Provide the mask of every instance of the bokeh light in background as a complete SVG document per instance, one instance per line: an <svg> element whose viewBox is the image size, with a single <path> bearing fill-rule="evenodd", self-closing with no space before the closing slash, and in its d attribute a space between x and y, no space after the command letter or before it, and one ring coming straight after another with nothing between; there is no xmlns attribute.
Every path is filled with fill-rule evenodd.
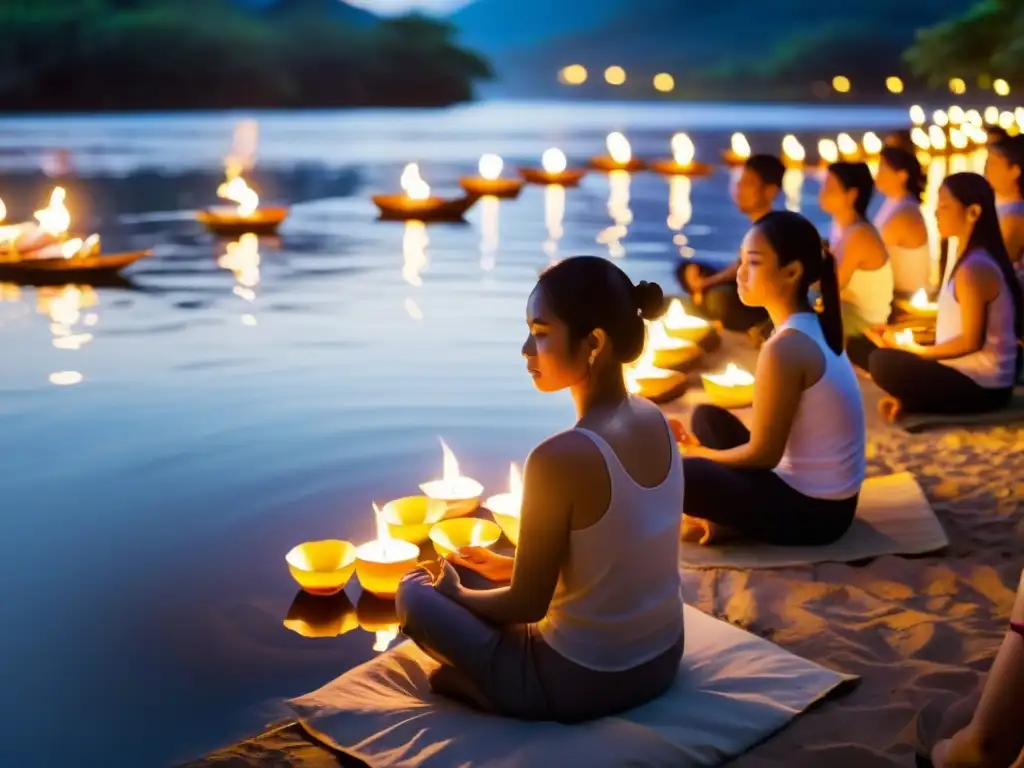
<svg viewBox="0 0 1024 768"><path fill-rule="evenodd" d="M654 88L658 91L664 93L672 92L675 86L675 79L671 74L665 73L660 73L654 76L653 81Z"/></svg>
<svg viewBox="0 0 1024 768"><path fill-rule="evenodd" d="M588 73L585 67L579 64L574 64L564 67L559 73L559 81L564 84L576 86L585 83L588 77Z"/></svg>
<svg viewBox="0 0 1024 768"><path fill-rule="evenodd" d="M840 75L833 77L832 84L834 90L839 93L848 93L851 88L851 83L848 77Z"/></svg>
<svg viewBox="0 0 1024 768"><path fill-rule="evenodd" d="M604 76L607 83L614 86L618 86L624 84L626 80L626 72L622 67L615 65L609 67L604 71Z"/></svg>

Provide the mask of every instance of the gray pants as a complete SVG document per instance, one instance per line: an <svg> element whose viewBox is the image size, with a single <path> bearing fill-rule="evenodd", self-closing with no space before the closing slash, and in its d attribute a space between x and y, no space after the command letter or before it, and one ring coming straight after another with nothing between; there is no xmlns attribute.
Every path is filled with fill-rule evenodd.
<svg viewBox="0 0 1024 768"><path fill-rule="evenodd" d="M673 683L679 668L684 642L682 635L674 646L655 658L627 671L601 672L578 665L560 655L545 643L533 624L494 626L435 590L428 572L419 568L403 578L395 601L402 632L442 665L430 680L434 691L491 712L528 720L546 720L570 723L599 718L639 706L665 692ZM460 568L463 583L473 587L481 578Z"/></svg>

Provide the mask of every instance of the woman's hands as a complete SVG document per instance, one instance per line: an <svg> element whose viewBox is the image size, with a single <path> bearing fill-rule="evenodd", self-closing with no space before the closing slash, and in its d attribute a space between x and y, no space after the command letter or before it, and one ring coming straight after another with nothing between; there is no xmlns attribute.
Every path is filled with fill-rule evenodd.
<svg viewBox="0 0 1024 768"><path fill-rule="evenodd" d="M433 586L437 591L456 601L461 590L461 580L457 572L451 563L444 559L439 559L437 575L434 577Z"/></svg>
<svg viewBox="0 0 1024 768"><path fill-rule="evenodd" d="M685 428L681 421L674 419L669 419L669 425L677 443L680 453L684 456L692 457L701 455L703 448L697 438Z"/></svg>
<svg viewBox="0 0 1024 768"><path fill-rule="evenodd" d="M448 562L473 570L493 582L504 583L511 581L514 559L509 557L497 554L485 548L471 546L462 548L448 556Z"/></svg>

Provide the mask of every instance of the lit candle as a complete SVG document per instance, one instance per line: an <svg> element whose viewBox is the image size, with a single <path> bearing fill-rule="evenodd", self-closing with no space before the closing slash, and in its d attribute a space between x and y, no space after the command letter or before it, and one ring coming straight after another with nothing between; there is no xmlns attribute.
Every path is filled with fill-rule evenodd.
<svg viewBox="0 0 1024 768"><path fill-rule="evenodd" d="M514 462L510 465L509 486L509 492L494 495L486 499L484 505L490 512L506 536L514 546L518 544L523 487L521 475L519 470Z"/></svg>
<svg viewBox="0 0 1024 768"><path fill-rule="evenodd" d="M423 221L461 221L466 212L478 198L477 194L459 198L447 199L432 195L430 186L422 177L417 163L411 161L404 168L400 178L401 194L376 195L371 198L380 211L383 219L407 221L414 218Z"/></svg>
<svg viewBox="0 0 1024 768"><path fill-rule="evenodd" d="M313 595L325 596L336 594L343 589L355 568L356 556L356 549L350 542L339 540L325 540L300 544L290 550L286 556L286 561L292 576L303 590Z"/></svg>
<svg viewBox="0 0 1024 768"><path fill-rule="evenodd" d="M225 179L216 190L217 197L232 203L233 207L217 206L198 211L196 217L212 231L227 235L241 235L244 231L265 234L274 232L289 214L289 208L282 206L261 206L259 194L245 181L244 174L252 169L258 142L258 125L256 121L248 120L238 124L234 133L232 151L224 161Z"/></svg>
<svg viewBox="0 0 1024 768"><path fill-rule="evenodd" d="M359 546L355 551L355 572L364 590L380 597L393 597L396 593L398 585L402 577L416 566L419 555L419 548L410 542L394 539L390 535L387 524L375 503L374 505L377 539Z"/></svg>
<svg viewBox="0 0 1024 768"><path fill-rule="evenodd" d="M628 391L657 403L669 401L680 392L686 381L685 374L658 368L655 364L655 351L652 344L647 343L643 352L638 360L631 364L623 367L624 380Z"/></svg>
<svg viewBox="0 0 1024 768"><path fill-rule="evenodd" d="M751 148L749 142L743 133L738 132L731 135L730 140L730 148L723 152L723 158L728 165L742 165L751 155Z"/></svg>
<svg viewBox="0 0 1024 768"><path fill-rule="evenodd" d="M654 351L654 364L657 368L670 369L678 369L687 366L702 355L703 351L698 345L691 341L669 335L661 319L647 322L648 341Z"/></svg>
<svg viewBox="0 0 1024 768"><path fill-rule="evenodd" d="M873 132L870 131L864 134L861 144L865 155L869 157L877 157L882 151L884 145L881 139Z"/></svg>
<svg viewBox="0 0 1024 768"><path fill-rule="evenodd" d="M671 336L693 342L698 343L708 336L712 329L710 323L702 318L688 314L679 299L672 299L663 321L664 330Z"/></svg>
<svg viewBox="0 0 1024 768"><path fill-rule="evenodd" d="M441 479L424 482L419 486L425 495L433 499L444 501L447 505L447 515L454 516L469 514L477 507L484 488L477 480L460 475L458 460L442 438L441 443L443 454L443 471Z"/></svg>
<svg viewBox="0 0 1024 768"><path fill-rule="evenodd" d="M784 163L787 167L794 168L800 168L804 165L806 157L806 151L796 136L789 134L784 137L781 145Z"/></svg>
<svg viewBox="0 0 1024 768"><path fill-rule="evenodd" d="M558 184L564 186L577 186L585 174L586 170L568 169L566 155L558 148L549 148L543 152L541 159L542 168L520 168L518 173L528 182L534 184Z"/></svg>
<svg viewBox="0 0 1024 768"><path fill-rule="evenodd" d="M822 164L827 165L837 162L839 158L839 150L835 141L825 138L818 141L818 153Z"/></svg>
<svg viewBox="0 0 1024 768"><path fill-rule="evenodd" d="M898 346L905 347L910 347L916 345L913 329L907 328L902 331L898 331L893 334L893 340Z"/></svg>
<svg viewBox="0 0 1024 768"><path fill-rule="evenodd" d="M430 538L438 555L445 557L464 547L473 547L490 548L499 540L502 534L501 528L494 522L488 520L476 518L461 518L441 521L432 527L430 533Z"/></svg>
<svg viewBox="0 0 1024 768"><path fill-rule="evenodd" d="M606 143L608 154L591 158L591 165L595 168L606 171L618 170L623 171L632 171L644 169L645 165L642 161L634 157L630 143L623 133L616 131L609 134L606 139Z"/></svg>
<svg viewBox="0 0 1024 768"><path fill-rule="evenodd" d="M696 148L693 142L687 134L681 132L673 135L671 142L672 158L667 160L657 160L653 162L652 167L655 171L667 175L681 175L702 176L711 173L713 169L710 165L695 161Z"/></svg>
<svg viewBox="0 0 1024 768"><path fill-rule="evenodd" d="M259 196L240 175L229 179L220 185L217 190L217 196L221 198L235 203L237 207L237 215L242 218L248 218L252 216L259 206Z"/></svg>
<svg viewBox="0 0 1024 768"><path fill-rule="evenodd" d="M478 177L464 177L459 180L460 186L467 192L472 194L509 199L517 197L524 183L521 179L502 178L501 174L504 167L504 161L500 156L492 153L488 153L481 156L478 165Z"/></svg>
<svg viewBox="0 0 1024 768"><path fill-rule="evenodd" d="M724 408L741 408L750 405L753 398L754 376L733 363L729 363L724 372L717 374L703 374L702 378L705 391L713 403Z"/></svg>
<svg viewBox="0 0 1024 768"><path fill-rule="evenodd" d="M837 138L836 143L838 150L844 159L851 160L858 158L860 153L860 148L856 141L847 133L840 133Z"/></svg>

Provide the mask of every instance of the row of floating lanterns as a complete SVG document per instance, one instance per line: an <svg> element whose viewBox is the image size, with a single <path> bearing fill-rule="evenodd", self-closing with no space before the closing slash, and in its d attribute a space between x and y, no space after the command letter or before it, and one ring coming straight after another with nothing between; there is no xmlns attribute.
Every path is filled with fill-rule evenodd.
<svg viewBox="0 0 1024 768"><path fill-rule="evenodd" d="M443 471L441 479L420 483L421 495L408 496L389 501L380 509L373 503L377 538L357 546L348 541L330 540L303 543L293 548L286 557L291 575L303 590L313 595L328 596L341 592L354 573L363 590L383 599L393 598L402 577L415 567L420 558L420 545L431 542L436 552L443 556L466 546L493 547L504 534L513 545L517 545L523 480L515 464L511 465L509 491L491 496L482 502L495 521L470 516L480 508L484 488L478 481L461 474L457 458L442 439Z"/></svg>

